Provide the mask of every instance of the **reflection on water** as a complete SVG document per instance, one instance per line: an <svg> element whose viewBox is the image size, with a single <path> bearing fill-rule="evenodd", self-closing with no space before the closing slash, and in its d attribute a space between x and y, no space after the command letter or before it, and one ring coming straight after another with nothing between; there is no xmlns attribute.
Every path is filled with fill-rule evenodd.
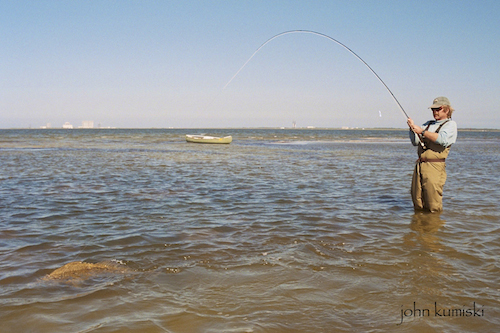
<svg viewBox="0 0 500 333"><path fill-rule="evenodd" d="M441 217L441 213L434 213L418 212L413 215L410 227L412 230L423 233L435 233L444 225L445 221Z"/></svg>
<svg viewBox="0 0 500 333"><path fill-rule="evenodd" d="M441 217L441 213L437 213L417 212L412 217L410 225L411 230L418 232L414 236L420 243L424 245L432 251L437 252L441 250L441 246L440 239L438 235L438 232L441 227L444 226L445 222Z"/></svg>
<svg viewBox="0 0 500 333"><path fill-rule="evenodd" d="M407 233L404 238L406 245L414 249L418 255L414 256L412 260L412 264L414 268L411 272L411 277L413 288L415 289L414 294L418 296L420 303L426 298L429 300L426 306L430 306L432 300L439 296L443 296L443 282L448 281L453 274L454 267L450 265L442 258L438 255L446 248L439 235L439 230L446 223L441 217L441 213L416 212L411 218L410 229L416 232Z"/></svg>
<svg viewBox="0 0 500 333"><path fill-rule="evenodd" d="M224 146L186 145L183 130L150 130L0 131L0 332L386 332L391 331L412 332L447 331L451 332L494 331L500 323L500 292L498 256L500 248L499 175L500 136L489 133L462 134L451 152L442 214L414 213L409 189L416 152L407 141L407 131L257 130L231 130L233 144ZM415 303L420 306L468 307L475 302L485 307L484 317L442 318L406 318L401 326L401 309L410 308ZM69 268L71 282L44 279L61 267ZM482 160L471 169L469 160ZM82 262L75 266L64 266L72 262ZM102 263L116 263L111 269Z"/></svg>

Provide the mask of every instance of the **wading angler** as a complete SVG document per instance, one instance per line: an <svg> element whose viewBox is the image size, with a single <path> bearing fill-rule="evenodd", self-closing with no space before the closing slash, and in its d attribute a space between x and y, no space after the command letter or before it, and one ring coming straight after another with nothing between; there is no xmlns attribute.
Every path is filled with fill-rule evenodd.
<svg viewBox="0 0 500 333"><path fill-rule="evenodd" d="M424 123L422 127L415 125L412 119L408 118L407 122L410 128L410 138L413 145L418 147L418 158L413 174L411 190L412 199L415 210L419 211L438 212L442 211L443 207L442 203L443 189L447 176L445 168L445 160L449 154L451 145L456 142L457 134L457 125L455 121L451 120L451 116L454 110L451 106L447 97L438 97L433 100L433 104L429 107L432 111L434 119Z"/></svg>

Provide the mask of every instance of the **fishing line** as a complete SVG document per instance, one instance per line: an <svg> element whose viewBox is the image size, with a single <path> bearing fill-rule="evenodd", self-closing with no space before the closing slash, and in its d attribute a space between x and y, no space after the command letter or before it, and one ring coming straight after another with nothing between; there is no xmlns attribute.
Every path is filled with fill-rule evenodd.
<svg viewBox="0 0 500 333"><path fill-rule="evenodd" d="M391 90L375 71L358 55L352 50L344 44L337 40L325 34L314 31L308 30L290 30L277 34L270 38L261 45L250 57L233 76L226 84L223 88L221 92L225 90L225 89L233 80L243 69L260 50L267 44L273 40L281 36L289 34L298 33L305 33L317 35L328 39L343 47L352 54L366 66L384 86L397 104L406 119L410 118L404 109Z"/></svg>

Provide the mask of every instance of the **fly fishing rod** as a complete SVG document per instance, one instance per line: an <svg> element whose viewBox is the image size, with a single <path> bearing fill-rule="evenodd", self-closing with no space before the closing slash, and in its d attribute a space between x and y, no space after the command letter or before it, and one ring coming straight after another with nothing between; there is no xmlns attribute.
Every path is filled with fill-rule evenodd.
<svg viewBox="0 0 500 333"><path fill-rule="evenodd" d="M225 85L222 90L224 90L243 69L260 50L267 44L273 40L281 36L289 34L298 33L305 33L317 35L328 39L336 43L344 48L348 51L364 64L375 76L384 86L397 104L406 119L410 118L404 109L391 90L375 71L358 55L352 50L344 44L337 40L325 34L314 31L308 30L290 30L277 34L270 38L261 45L257 49Z"/></svg>
<svg viewBox="0 0 500 333"><path fill-rule="evenodd" d="M398 106L400 110L405 117L406 120L410 118L404 109L401 104L387 85L375 71L357 54L351 49L344 44L337 40L325 34L319 32L308 30L291 30L289 31L282 32L273 36L267 40L262 44L256 50L233 76L226 84L223 88L221 92L225 90L225 89L233 80L243 69L260 50L267 44L273 40L281 36L289 34L300 33L304 33L316 35L326 38L332 41L341 46L348 51L364 64L372 73L384 86L390 94ZM424 145L421 136L415 132L414 132L420 139L420 143L424 148Z"/></svg>

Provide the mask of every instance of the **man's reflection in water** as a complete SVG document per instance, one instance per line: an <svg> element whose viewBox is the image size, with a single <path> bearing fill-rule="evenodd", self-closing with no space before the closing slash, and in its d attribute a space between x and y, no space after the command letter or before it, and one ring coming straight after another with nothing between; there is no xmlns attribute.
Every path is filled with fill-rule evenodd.
<svg viewBox="0 0 500 333"><path fill-rule="evenodd" d="M438 231L440 227L444 225L445 221L441 219L441 218L439 213L428 213L420 212L413 215L412 220L410 224L410 228L415 231L425 233L434 233Z"/></svg>
<svg viewBox="0 0 500 333"><path fill-rule="evenodd" d="M440 229L445 223L441 218L439 213L430 213L418 212L413 215L410 224L410 231L403 236L404 245L408 249L407 262L407 266L405 270L401 272L402 278L402 283L410 295L418 295L423 299L430 301L434 300L436 296L441 296L443 292L443 286L439 281L448 281L448 277L454 272L451 267L439 254L447 247L442 244Z"/></svg>
<svg viewBox="0 0 500 333"><path fill-rule="evenodd" d="M407 235L406 240L408 241L411 239L418 244L422 245L424 250L426 248L433 252L437 252L443 249L440 243L440 239L437 234L439 230L445 223L441 218L439 213L418 212L413 215L412 220L410 224L410 229L418 233L413 234Z"/></svg>

